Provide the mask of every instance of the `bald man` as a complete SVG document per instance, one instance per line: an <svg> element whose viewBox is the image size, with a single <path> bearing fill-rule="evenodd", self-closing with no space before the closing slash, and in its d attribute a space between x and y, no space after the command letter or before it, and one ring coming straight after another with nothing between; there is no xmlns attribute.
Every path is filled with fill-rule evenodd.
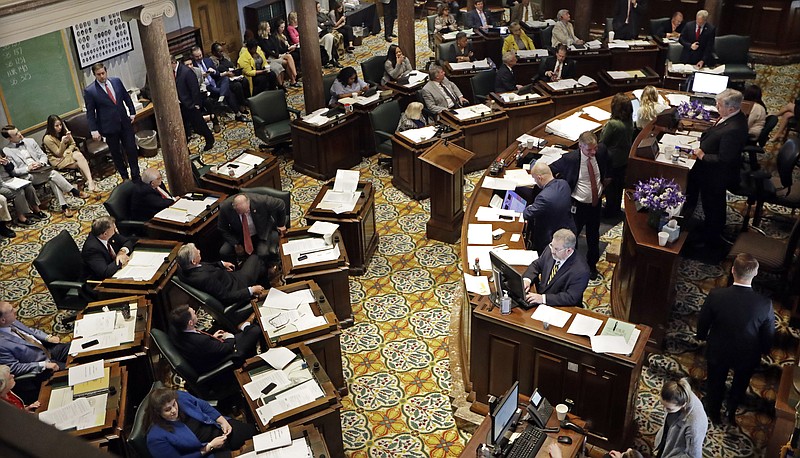
<svg viewBox="0 0 800 458"><path fill-rule="evenodd" d="M277 258L279 236L283 236L286 231L286 215L288 210L282 200L266 195L250 193L241 193L227 199L222 203L218 220L218 227L222 235L224 242L220 250L220 259L235 263L238 258L245 258L251 254L255 253L265 262L274 264Z"/></svg>
<svg viewBox="0 0 800 458"><path fill-rule="evenodd" d="M575 232L575 224L570 212L571 206L571 191L569 185L564 179L555 179L549 166L542 162L537 162L531 170L531 174L536 184L541 190L532 203L525 208L523 215L528 225L533 224L533 246L536 251L541 254L550 242L554 233L559 229L565 228Z"/></svg>

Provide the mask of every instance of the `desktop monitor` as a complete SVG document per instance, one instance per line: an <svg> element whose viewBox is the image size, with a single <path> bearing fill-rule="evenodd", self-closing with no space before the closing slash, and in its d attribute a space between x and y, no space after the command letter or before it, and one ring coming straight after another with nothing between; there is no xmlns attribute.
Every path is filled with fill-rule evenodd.
<svg viewBox="0 0 800 458"><path fill-rule="evenodd" d="M636 123L638 111L641 105L640 100L634 97L631 101L632 105L632 121L634 124Z"/></svg>
<svg viewBox="0 0 800 458"><path fill-rule="evenodd" d="M512 419L518 408L519 398L519 381L516 381L500 400L495 409L491 414L492 425L491 434L491 443L496 449L498 445L503 446L502 441L505 433L512 424Z"/></svg>
<svg viewBox="0 0 800 458"><path fill-rule="evenodd" d="M494 278L496 293L496 303L499 303L504 292L507 292L513 303L520 307L527 308L532 306L525 301L524 283L522 275L518 272L510 265L503 260L494 252L490 250L489 255Z"/></svg>
<svg viewBox="0 0 800 458"><path fill-rule="evenodd" d="M696 72L695 71L691 88L691 92L702 94L716 95L723 91L727 88L729 77L724 75L715 74L703 72Z"/></svg>
<svg viewBox="0 0 800 458"><path fill-rule="evenodd" d="M518 213L522 213L527 206L526 200L522 198L519 194L512 190L507 190L504 199L503 203L501 208L505 210L510 210L514 211Z"/></svg>

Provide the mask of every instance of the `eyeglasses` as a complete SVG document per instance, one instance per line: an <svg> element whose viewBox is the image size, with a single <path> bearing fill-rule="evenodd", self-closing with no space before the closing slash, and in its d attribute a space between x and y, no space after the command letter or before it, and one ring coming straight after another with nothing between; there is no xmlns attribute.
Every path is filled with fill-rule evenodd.
<svg viewBox="0 0 800 458"><path fill-rule="evenodd" d="M549 245L551 252L555 253L559 253L565 251L570 248L563 247L561 248L555 248L551 242Z"/></svg>

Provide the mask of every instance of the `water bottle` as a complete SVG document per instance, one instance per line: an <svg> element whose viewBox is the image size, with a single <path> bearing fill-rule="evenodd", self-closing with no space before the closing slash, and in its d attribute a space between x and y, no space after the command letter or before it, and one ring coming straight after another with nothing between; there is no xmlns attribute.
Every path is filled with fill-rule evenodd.
<svg viewBox="0 0 800 458"><path fill-rule="evenodd" d="M503 296L501 299L500 310L502 315L507 315L511 313L511 300L507 292L504 292Z"/></svg>

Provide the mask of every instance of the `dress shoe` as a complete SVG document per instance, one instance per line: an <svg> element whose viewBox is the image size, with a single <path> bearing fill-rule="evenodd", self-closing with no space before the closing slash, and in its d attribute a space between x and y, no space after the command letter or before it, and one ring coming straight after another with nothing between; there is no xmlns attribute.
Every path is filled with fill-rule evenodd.
<svg viewBox="0 0 800 458"><path fill-rule="evenodd" d="M214 133L218 133L221 132L221 127L219 123L214 123L213 126L213 131Z"/></svg>
<svg viewBox="0 0 800 458"><path fill-rule="evenodd" d="M602 278L602 277L599 272L595 269L590 269L590 280L594 281L598 279L598 278Z"/></svg>
<svg viewBox="0 0 800 458"><path fill-rule="evenodd" d="M339 60L334 60L333 63L334 67L339 68L343 68L343 66L337 61Z"/></svg>
<svg viewBox="0 0 800 458"><path fill-rule="evenodd" d="M16 233L5 225L3 222L1 226L0 224L0 236L2 236L8 238L12 238L16 237Z"/></svg>
<svg viewBox="0 0 800 458"><path fill-rule="evenodd" d="M397 36L394 32L393 34L392 32L391 37L397 38Z"/></svg>
<svg viewBox="0 0 800 458"><path fill-rule="evenodd" d="M206 144L203 150L206 151L207 151L211 150L214 146L214 142L215 143L213 140L209 142L206 142Z"/></svg>
<svg viewBox="0 0 800 458"><path fill-rule="evenodd" d="M392 41L392 38L387 36L388 37L385 37L386 42L391 43L392 43L393 39Z"/></svg>
<svg viewBox="0 0 800 458"><path fill-rule="evenodd" d="M65 217L69 218L73 217L76 213L76 211L72 209L67 207L68 208L64 208L62 212Z"/></svg>
<svg viewBox="0 0 800 458"><path fill-rule="evenodd" d="M21 226L32 226L34 223L33 218L29 218L24 221L20 220L17 220L17 224Z"/></svg>
<svg viewBox="0 0 800 458"><path fill-rule="evenodd" d="M43 220L48 218L48 215L42 211L41 210L33 213L29 216L34 219Z"/></svg>
<svg viewBox="0 0 800 458"><path fill-rule="evenodd" d="M241 114L237 115L236 115L235 119L239 122L246 123L250 121L245 115Z"/></svg>

